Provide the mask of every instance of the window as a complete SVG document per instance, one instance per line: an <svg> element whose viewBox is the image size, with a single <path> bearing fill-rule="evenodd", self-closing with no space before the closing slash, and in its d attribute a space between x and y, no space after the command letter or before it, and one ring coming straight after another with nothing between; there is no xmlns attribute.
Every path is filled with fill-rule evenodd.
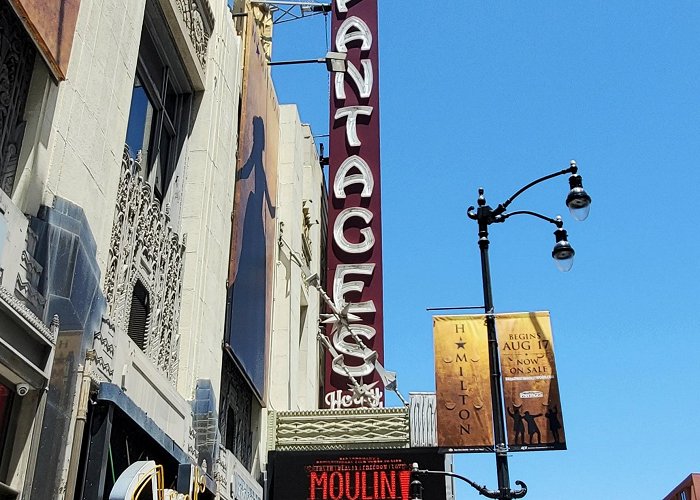
<svg viewBox="0 0 700 500"><path fill-rule="evenodd" d="M14 184L19 156L19 152L24 134L25 124L23 120L24 111L29 89L35 55L35 49L21 23L8 3L0 0L0 188L11 196Z"/></svg>
<svg viewBox="0 0 700 500"><path fill-rule="evenodd" d="M148 291L140 281L137 281L134 287L132 297L129 321L128 332L129 337L136 343L141 350L144 350L146 346L147 336L148 319L150 312L150 304Z"/></svg>
<svg viewBox="0 0 700 500"><path fill-rule="evenodd" d="M4 449L9 432L10 417L14 392L9 387L2 383L0 383L0 450Z"/></svg>
<svg viewBox="0 0 700 500"><path fill-rule="evenodd" d="M235 411L233 407L229 406L226 418L225 447L229 450L234 450L236 446L236 427L237 421Z"/></svg>
<svg viewBox="0 0 700 500"><path fill-rule="evenodd" d="M680 500L687 500L687 495L686 491L682 491L680 494Z"/></svg>
<svg viewBox="0 0 700 500"><path fill-rule="evenodd" d="M173 43L159 9L153 2L148 2L141 37L126 138L126 142L132 155L137 156L140 152L142 173L153 189L154 195L161 203L166 196L176 168L178 159L182 150L189 120L190 96L190 87Z"/></svg>
<svg viewBox="0 0 700 500"><path fill-rule="evenodd" d="M301 300L300 308L299 329L299 345L301 346L305 331L306 325L306 320L308 312L308 304L304 295L303 289L300 294Z"/></svg>
<svg viewBox="0 0 700 500"><path fill-rule="evenodd" d="M253 392L247 384L239 370L229 356L225 355L222 364L221 398L219 410L219 427L223 432L222 441L227 449L250 471L253 464L253 424L252 420L253 410Z"/></svg>

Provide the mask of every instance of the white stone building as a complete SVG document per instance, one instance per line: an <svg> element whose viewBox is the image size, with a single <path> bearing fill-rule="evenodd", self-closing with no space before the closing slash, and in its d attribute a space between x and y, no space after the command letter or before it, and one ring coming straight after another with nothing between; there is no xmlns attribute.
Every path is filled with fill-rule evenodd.
<svg viewBox="0 0 700 500"><path fill-rule="evenodd" d="M249 15L233 17L225 0L85 0L63 1L0 0L0 342L0 498L105 498L124 471L136 462L150 460L161 467L165 488L182 489L198 465L203 498L234 498L237 490L261 497L267 453L267 411L316 409L319 389L318 295L304 283L300 264L321 275L325 232L325 185L310 128L301 124L294 106L280 106L266 142L277 142L274 182L277 194L273 229L264 235L274 249L269 328L251 334L263 336L266 392L257 398L224 342L231 239L243 89L269 85L268 80L243 79L248 26L270 29L266 11L236 2L235 9ZM232 437L225 425L244 422L245 436ZM244 406L228 405L237 398L245 400ZM230 372L240 384L230 385Z"/></svg>

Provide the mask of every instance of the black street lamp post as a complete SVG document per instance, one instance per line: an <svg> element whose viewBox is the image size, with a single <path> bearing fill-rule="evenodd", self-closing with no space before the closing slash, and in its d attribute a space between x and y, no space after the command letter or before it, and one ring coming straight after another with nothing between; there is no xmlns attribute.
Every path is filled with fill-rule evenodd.
<svg viewBox="0 0 700 500"><path fill-rule="evenodd" d="M515 481L522 488L512 491L510 485L507 454L506 431L500 361L496 331L488 250L489 249L488 228L491 224L504 222L510 217L516 215L529 215L546 221L556 226L554 233L556 241L551 254L560 271L570 271L575 251L567 240L567 232L563 228L561 217L551 218L532 211L520 211L506 212L507 207L521 194L532 187L549 179L570 173L569 181L570 191L565 202L576 220L584 220L588 215L591 199L582 186L582 180L575 161L571 161L569 168L553 173L535 180L520 189L503 203L494 208L487 206L483 188L479 188L478 209L470 206L467 212L468 217L478 223L478 244L480 249L483 291L489 351L489 358L496 464L498 483L498 491L489 490L460 475L439 471L420 470L416 463L413 468L414 474L439 474L458 478L468 483L483 495L489 498L507 500L521 498L527 493L527 486L521 481ZM423 498L421 496L414 496L411 500ZM415 492L420 492L416 486Z"/></svg>

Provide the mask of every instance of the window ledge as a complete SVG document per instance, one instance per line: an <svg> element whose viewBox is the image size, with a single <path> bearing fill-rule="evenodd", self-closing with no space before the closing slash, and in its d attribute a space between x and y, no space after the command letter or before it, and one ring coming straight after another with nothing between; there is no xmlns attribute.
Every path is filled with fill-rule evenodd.
<svg viewBox="0 0 700 500"><path fill-rule="evenodd" d="M7 499L15 499L19 497L19 492L10 487L4 483L0 482L0 499L4 500Z"/></svg>
<svg viewBox="0 0 700 500"><path fill-rule="evenodd" d="M208 43L214 26L214 17L208 0L158 0L166 19L169 28L182 59L189 78L195 91L204 90Z"/></svg>

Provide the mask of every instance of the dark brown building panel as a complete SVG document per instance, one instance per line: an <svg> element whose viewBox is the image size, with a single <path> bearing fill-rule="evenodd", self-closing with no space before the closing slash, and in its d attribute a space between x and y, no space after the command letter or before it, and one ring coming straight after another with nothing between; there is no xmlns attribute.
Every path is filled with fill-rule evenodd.
<svg viewBox="0 0 700 500"><path fill-rule="evenodd" d="M21 20L55 77L59 80L65 79L75 31L80 4L80 0L8 0Z"/></svg>
<svg viewBox="0 0 700 500"><path fill-rule="evenodd" d="M700 472L691 474L666 496L665 495L664 500L700 500L698 494L700 491Z"/></svg>

